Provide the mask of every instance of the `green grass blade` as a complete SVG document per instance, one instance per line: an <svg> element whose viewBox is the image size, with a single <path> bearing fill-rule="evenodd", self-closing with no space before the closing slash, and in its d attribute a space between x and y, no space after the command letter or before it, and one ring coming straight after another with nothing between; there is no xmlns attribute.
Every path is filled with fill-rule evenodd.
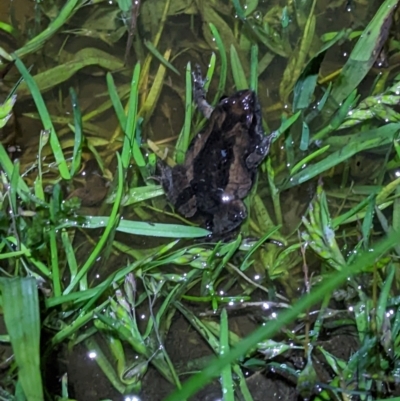
<svg viewBox="0 0 400 401"><path fill-rule="evenodd" d="M363 244L364 250L367 250L369 246L369 242L373 225L373 220L375 213L374 214L376 203L376 199L375 197L371 197L367 207L365 215L362 224L362 232Z"/></svg>
<svg viewBox="0 0 400 401"><path fill-rule="evenodd" d="M52 271L52 276L54 295L56 297L61 295L61 280L59 268L59 260L57 242L57 237L56 230L54 226L52 226L49 231L50 251L50 256ZM53 195L50 202L50 217L53 222L57 221L57 216L59 213L59 207L61 200L61 189L59 184L56 184L53 189Z"/></svg>
<svg viewBox="0 0 400 401"><path fill-rule="evenodd" d="M151 199L164 194L163 188L159 185L148 185L148 186L132 188L126 193L121 201L121 206L127 206L136 203L142 202L146 200ZM115 194L113 193L106 199L106 203L113 203L115 199Z"/></svg>
<svg viewBox="0 0 400 401"><path fill-rule="evenodd" d="M192 116L192 96L193 98L192 89L192 84L191 65L189 61L186 70L186 89L185 112L184 124L176 146L176 155L175 159L178 164L182 164L185 158L185 155L189 145Z"/></svg>
<svg viewBox="0 0 400 401"><path fill-rule="evenodd" d="M88 351L92 352L96 354L95 360L109 381L114 387L117 390L122 394L124 394L126 390L126 386L121 382L112 364L110 363L100 347L97 342L93 337L91 337L85 340L85 344L88 350Z"/></svg>
<svg viewBox="0 0 400 401"><path fill-rule="evenodd" d="M295 111L308 108L307 107L311 104L321 65L324 59L327 50L335 44L345 36L346 31L342 30L336 34L334 38L328 42L324 44L321 48L312 58L307 64L296 83L294 88L293 99L293 110ZM318 104L318 108L322 105Z"/></svg>
<svg viewBox="0 0 400 401"><path fill-rule="evenodd" d="M127 118L126 125L124 128L125 135L121 158L124 169L128 168L130 161L130 153L132 150L132 155L144 178L146 178L146 174L143 174L143 170L146 165L146 163L141 152L139 145L136 140L135 136L137 123L138 95L138 90L140 71L140 64L137 63L134 70L131 83L131 88Z"/></svg>
<svg viewBox="0 0 400 401"><path fill-rule="evenodd" d="M117 231L135 235L139 235L170 238L198 238L206 236L210 234L208 230L198 227L187 226L174 224L167 224L136 221L132 221L124 219L120 221L116 229ZM85 223L79 223L75 221L65 222L57 228L78 227L93 229L107 226L110 218L106 216L88 216Z"/></svg>
<svg viewBox="0 0 400 401"><path fill-rule="evenodd" d="M376 197L375 193L372 193L366 198L362 200L359 204L355 206L347 212L333 219L333 223L332 225L334 229L338 228L340 225L344 224L349 221L349 219L353 217L354 216L358 219L357 215L360 211L365 209L365 207Z"/></svg>
<svg viewBox="0 0 400 401"><path fill-rule="evenodd" d="M281 100L286 103L292 90L305 67L307 57L311 49L315 33L316 21L316 17L314 13L316 2L316 0L313 0L311 8L306 22L301 40L295 52L290 56L280 84L279 91Z"/></svg>
<svg viewBox="0 0 400 401"><path fill-rule="evenodd" d="M42 165L42 154L44 146L48 143L49 137L49 132L44 130L42 130L40 134L39 142L38 157L38 173L35 179L34 186L35 196L39 199L44 202L45 198L44 189L43 190Z"/></svg>
<svg viewBox="0 0 400 401"><path fill-rule="evenodd" d="M17 197L18 178L20 177L19 171L20 165L19 161L17 161L14 165L14 167L12 175L11 175L9 192L10 196L10 205L13 216L18 216Z"/></svg>
<svg viewBox="0 0 400 401"><path fill-rule="evenodd" d="M378 56L383 45L385 43L390 29L392 14L397 6L398 0L385 0L382 4L377 12L365 29L363 33L357 42L332 89L332 98L340 105L360 83L370 70Z"/></svg>
<svg viewBox="0 0 400 401"><path fill-rule="evenodd" d="M393 281L395 276L396 268L392 263L388 269L385 281L380 294L376 310L376 316L377 328L380 333L384 333L388 330L391 331L387 327L385 328L386 315L387 311L388 301L390 297L391 287L392 289Z"/></svg>
<svg viewBox="0 0 400 401"><path fill-rule="evenodd" d="M71 178L67 164L62 151L61 145L58 138L42 96L33 77L29 73L25 66L20 59L16 56L16 65L28 86L31 92L32 96L37 108L45 130L50 131L50 144L62 178L68 180Z"/></svg>
<svg viewBox="0 0 400 401"><path fill-rule="evenodd" d="M7 152L4 147L0 142L0 164L2 168L8 177L12 177L13 175L14 169L15 167L9 156L8 152ZM27 195L30 191L29 187L27 185L20 175L19 174L17 189L18 195L24 200L28 200L28 196Z"/></svg>
<svg viewBox="0 0 400 401"><path fill-rule="evenodd" d="M79 171L81 162L82 150L83 135L82 126L82 117L76 93L74 89L70 87L70 95L72 104L74 120L74 135L75 133L74 141L74 145L72 161L71 168L71 173L70 173L72 177Z"/></svg>
<svg viewBox="0 0 400 401"><path fill-rule="evenodd" d="M84 48L74 54L70 60L53 68L41 72L34 76L34 81L42 94L59 84L65 82L80 70L86 67L94 65L105 69L111 71L119 70L123 68L123 62L115 57L106 52L93 48ZM24 81L19 87L17 92L19 97L27 97L30 93L30 88Z"/></svg>
<svg viewBox="0 0 400 401"><path fill-rule="evenodd" d="M251 50L251 54L250 75L250 89L251 89L257 93L258 89L258 46L256 45L252 45Z"/></svg>
<svg viewBox="0 0 400 401"><path fill-rule="evenodd" d="M249 87L243 67L236 49L232 43L230 50L231 61L232 73L235 85L237 90L239 90L248 89Z"/></svg>
<svg viewBox="0 0 400 401"><path fill-rule="evenodd" d="M235 401L234 390L232 374L231 365L227 364L222 370L221 376L222 382L222 389L224 396L224 401ZM225 355L230 350L229 339L228 317L227 314L226 309L223 309L221 313L220 339L219 356L221 357Z"/></svg>
<svg viewBox="0 0 400 401"><path fill-rule="evenodd" d="M166 69L165 65L161 63L159 66L152 85L150 90L147 96L144 104L140 110L139 114L143 119L147 123L151 117L157 104L159 98L164 85L164 81L166 72ZM167 49L164 56L169 58L172 49Z"/></svg>
<svg viewBox="0 0 400 401"><path fill-rule="evenodd" d="M161 63L162 64L178 75L180 75L179 71L168 61L164 58L164 57L150 41L145 40L144 43L145 45L149 50Z"/></svg>
<svg viewBox="0 0 400 401"><path fill-rule="evenodd" d="M292 176L293 175L300 170L303 166L308 164L314 159L327 151L330 147L330 144L319 149L307 156L299 162L294 165L290 172Z"/></svg>
<svg viewBox="0 0 400 401"><path fill-rule="evenodd" d="M63 248L65 252L68 267L71 280L73 280L75 277L78 271L78 267L77 262L75 255L74 249L67 230L63 229L62 229L61 233L61 237ZM80 287L80 291L84 291L88 288L84 288Z"/></svg>
<svg viewBox="0 0 400 401"><path fill-rule="evenodd" d="M329 155L319 162L313 165L309 165L300 172L291 177L290 181L283 187L286 188L292 187L309 180L348 159L355 154L361 151L373 148L391 143L395 134L400 130L400 124L393 123L376 129L362 133L363 140L359 141L356 140L356 135L353 135L354 140L350 142L337 151Z"/></svg>
<svg viewBox="0 0 400 401"><path fill-rule="evenodd" d="M218 86L217 91L213 104L216 104L224 93L226 84L227 74L227 59L226 50L224 44L218 31L214 24L210 23L209 25L217 46L221 59L221 67Z"/></svg>
<svg viewBox="0 0 400 401"><path fill-rule="evenodd" d="M357 94L357 90L354 90L346 99L341 105L329 123L312 137L312 141L315 141L321 139L337 129L338 129L348 115L349 110L354 107L357 102L359 97Z"/></svg>
<svg viewBox="0 0 400 401"><path fill-rule="evenodd" d="M40 321L38 291L35 278L18 278L9 279L0 278L0 285L2 296L4 316L7 331L10 337L15 359L18 369L18 380L28 401L44 401L41 375L40 362Z"/></svg>
<svg viewBox="0 0 400 401"><path fill-rule="evenodd" d="M21 57L25 55L33 52L37 50L44 45L44 44L50 37L56 33L59 28L71 17L78 8L78 6L83 0L68 0L64 6L61 10L58 16L51 22L47 28L38 35L25 44L22 48L18 49L15 53L17 57Z"/></svg>
<svg viewBox="0 0 400 401"><path fill-rule="evenodd" d="M126 121L127 119L120 99L112 76L111 73L107 73L106 79L107 83L107 86L110 98L116 114L120 125L123 130L126 125Z"/></svg>

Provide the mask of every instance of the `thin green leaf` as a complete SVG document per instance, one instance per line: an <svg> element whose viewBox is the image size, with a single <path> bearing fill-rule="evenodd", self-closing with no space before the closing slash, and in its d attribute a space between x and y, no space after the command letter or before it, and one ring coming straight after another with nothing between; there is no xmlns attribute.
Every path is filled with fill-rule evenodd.
<svg viewBox="0 0 400 401"><path fill-rule="evenodd" d="M145 40L144 43L145 45L150 51L164 66L168 68L175 73L180 76L180 74L178 70L167 60L164 57L150 41Z"/></svg>
<svg viewBox="0 0 400 401"><path fill-rule="evenodd" d="M230 48L231 62L233 79L237 90L239 90L248 89L249 87L243 67L236 49L233 44L232 44Z"/></svg>
<svg viewBox="0 0 400 401"><path fill-rule="evenodd" d="M42 96L35 81L29 73L25 66L19 58L16 56L16 65L28 86L32 95L40 116L45 130L50 131L50 144L59 169L60 174L63 179L69 180L71 177L67 164L62 151L61 145L58 138Z"/></svg>
<svg viewBox="0 0 400 401"><path fill-rule="evenodd" d="M340 105L360 83L365 77L370 70L379 55L381 49L387 39L392 21L392 15L397 5L398 0L385 0L381 5L373 18L364 30L351 53L339 76L335 82L331 94L333 99Z"/></svg>
<svg viewBox="0 0 400 401"><path fill-rule="evenodd" d="M72 104L74 120L74 147L72 160L71 171L71 175L72 177L79 171L81 163L82 149L83 143L82 118L80 109L76 93L73 88L70 88L70 95Z"/></svg>
<svg viewBox="0 0 400 401"><path fill-rule="evenodd" d="M40 323L39 304L37 284L35 278L22 278L18 277L10 279L1 278L0 283L3 305L4 319L11 342L15 359L18 369L18 380L28 401L43 401L44 397L42 384L40 360Z"/></svg>

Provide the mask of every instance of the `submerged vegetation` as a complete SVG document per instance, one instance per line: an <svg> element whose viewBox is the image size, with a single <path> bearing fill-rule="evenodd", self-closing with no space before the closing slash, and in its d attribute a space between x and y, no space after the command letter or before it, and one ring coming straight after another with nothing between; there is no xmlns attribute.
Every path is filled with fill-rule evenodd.
<svg viewBox="0 0 400 401"><path fill-rule="evenodd" d="M1 298L0 399L5 400L79 400L132 399L173 401L214 399L255 401L267 399L365 400L400 399L399 375L400 339L399 276L400 236L400 118L399 33L393 28L400 20L397 0L370 1L278 0L150 0L134 1L36 0L26 21L12 1L7 6L8 19L0 19L0 63L1 85L0 118L0 284ZM207 73L206 88L215 105L221 97L251 87L261 101L264 130L274 138L268 155L259 168L257 183L245 200L249 216L236 233L218 239L196 221L183 219L168 203L158 177L157 161L160 157L171 166L183 163L191 138L207 124L195 108L192 95L192 69L198 63Z"/></svg>

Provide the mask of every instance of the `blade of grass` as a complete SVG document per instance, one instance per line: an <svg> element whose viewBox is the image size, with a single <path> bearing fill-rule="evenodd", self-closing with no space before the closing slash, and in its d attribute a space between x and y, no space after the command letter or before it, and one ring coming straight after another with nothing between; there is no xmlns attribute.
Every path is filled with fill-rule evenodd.
<svg viewBox="0 0 400 401"><path fill-rule="evenodd" d="M39 90L42 94L57 85L67 81L69 79L77 72L85 67L95 65L110 71L120 70L124 67L122 61L101 50L93 48L86 48L79 51L68 61L53 68L48 69L34 76L34 80ZM29 95L31 91L28 85L24 81L19 87L17 93L20 98L24 98Z"/></svg>
<svg viewBox="0 0 400 401"><path fill-rule="evenodd" d="M45 200L45 196L43 187L42 172L42 153L44 146L48 143L49 137L49 132L44 130L42 130L40 134L39 142L38 157L38 173L35 179L34 185L35 191L35 196L39 199L43 201Z"/></svg>
<svg viewBox="0 0 400 401"><path fill-rule="evenodd" d="M220 55L221 61L221 67L217 92L215 96L213 104L216 104L224 93L226 84L227 72L227 58L225 46L217 29L211 22L209 26L214 38Z"/></svg>
<svg viewBox="0 0 400 401"><path fill-rule="evenodd" d="M307 156L299 162L294 165L290 172L291 176L297 172L305 165L306 165L314 159L324 153L329 149L330 145L328 145L319 149Z"/></svg>
<svg viewBox="0 0 400 401"><path fill-rule="evenodd" d="M139 87L139 92L142 93L146 92L149 75L151 60L152 62L153 56L151 52L146 56L141 73ZM155 48L157 48L167 19L168 13L169 7L170 9L171 0L166 0L164 6L159 28L152 42ZM145 95L143 95L142 101L145 102Z"/></svg>
<svg viewBox="0 0 400 401"><path fill-rule="evenodd" d="M359 142L355 140L342 147L343 148L331 154L320 161L313 165L309 165L300 172L291 177L289 182L284 185L285 190L286 189L307 181L312 178L348 159L355 154L361 151L373 148L391 143L395 134L400 130L400 124L396 123L393 123L376 129L362 133L364 140Z"/></svg>
<svg viewBox="0 0 400 401"><path fill-rule="evenodd" d="M19 58L16 56L16 65L28 86L31 92L34 101L38 110L43 125L45 130L50 132L50 143L60 174L62 178L68 180L71 178L67 164L62 151L61 145L58 138L42 96L33 78L29 73L25 66Z"/></svg>
<svg viewBox="0 0 400 401"><path fill-rule="evenodd" d="M138 98L138 91L140 71L140 64L137 63L134 70L131 83L131 89L129 101L129 106L127 115L126 126L124 127L125 136L121 156L122 164L125 170L128 168L130 161L130 152L132 152L133 157L142 174L143 178L146 179L147 175L144 170L146 163L140 150L139 145L135 139L137 120Z"/></svg>
<svg viewBox="0 0 400 401"><path fill-rule="evenodd" d="M2 296L4 319L11 342L16 363L18 367L18 380L28 401L43 401L44 397L42 383L40 363L40 321L38 291L35 278L22 278L18 277L10 279L0 278L0 285Z"/></svg>
<svg viewBox="0 0 400 401"><path fill-rule="evenodd" d="M311 8L305 25L304 30L299 47L296 50L290 57L279 88L280 98L283 103L287 103L289 95L294 87L296 82L300 76L303 69L304 69L307 57L310 51L314 37L316 22L316 16L314 15L314 11L317 0L313 0Z"/></svg>
<svg viewBox="0 0 400 401"><path fill-rule="evenodd" d="M160 64L154 79L153 84L151 88L144 104L140 110L138 115L142 116L145 122L146 123L152 115L155 108L163 87L166 70L165 65ZM171 49L167 49L163 56L167 61L169 58L171 53Z"/></svg>
<svg viewBox="0 0 400 401"><path fill-rule="evenodd" d="M375 62L388 36L392 20L392 15L397 5L398 0L385 0L381 5L373 18L364 30L363 33L357 42L333 87L331 95L337 104L341 104L359 84L368 73Z"/></svg>
<svg viewBox="0 0 400 401"><path fill-rule="evenodd" d="M67 1L56 18L52 21L46 29L29 41L21 48L16 51L15 54L18 57L22 57L27 54L34 52L41 48L48 39L55 34L76 11L79 7L82 0L67 0Z"/></svg>
<svg viewBox="0 0 400 401"><path fill-rule="evenodd" d="M79 171L81 163L82 149L83 136L82 125L82 118L80 109L76 93L74 89L70 88L69 92L70 94L73 111L74 123L74 145L72 161L71 166L71 171L70 173L72 177Z"/></svg>
<svg viewBox="0 0 400 401"><path fill-rule="evenodd" d="M222 370L221 374L222 384L222 389L224 396L224 401L235 401L234 390L232 374L231 365L227 364ZM221 357L225 355L230 350L229 339L228 317L225 307L221 313L220 339L219 356Z"/></svg>
<svg viewBox="0 0 400 401"><path fill-rule="evenodd" d="M236 49L232 43L230 49L231 63L232 73L235 85L237 90L239 90L248 89L249 87L243 67Z"/></svg>
<svg viewBox="0 0 400 401"><path fill-rule="evenodd" d="M67 261L67 265L69 270L70 278L72 280L74 279L78 271L78 267L77 262L75 255L75 251L74 250L68 234L68 231L62 228L61 233L61 238ZM87 288L80 286L79 290L80 292L86 290L87 290Z"/></svg>
<svg viewBox="0 0 400 401"><path fill-rule="evenodd" d="M120 221L116 229L118 231L130 234L170 238L197 238L206 236L210 234L208 230L198 227L185 226L181 225L156 223L137 221L130 221L125 219ZM89 216L84 224L76 221L66 221L56 228L79 227L93 229L103 227L109 224L109 217L105 216Z"/></svg>
<svg viewBox="0 0 400 401"><path fill-rule="evenodd" d="M111 73L108 72L106 76L107 86L110 98L116 114L120 125L123 130L126 125L126 116L120 99Z"/></svg>
<svg viewBox="0 0 400 401"><path fill-rule="evenodd" d="M257 93L258 91L258 46L256 45L252 45L251 50L251 54L250 75L250 89L251 89Z"/></svg>
<svg viewBox="0 0 400 401"><path fill-rule="evenodd" d="M166 57L161 54L153 44L149 41L145 40L144 43L145 45L149 50L164 66L168 68L175 73L180 76L180 74L178 70L170 63Z"/></svg>
<svg viewBox="0 0 400 401"><path fill-rule="evenodd" d="M93 352L96 356L95 355L95 360L109 381L113 386L117 390L122 394L124 394L126 390L126 386L120 381L118 376L115 370L104 354L97 342L94 338L91 337L85 340L85 345L89 352Z"/></svg>
<svg viewBox="0 0 400 401"><path fill-rule="evenodd" d="M176 146L175 159L178 164L182 164L184 160L185 156L187 150L189 145L191 124L192 116L192 96L193 98L192 89L192 84L191 65L189 61L186 70L186 80L185 113L184 125L183 127Z"/></svg>

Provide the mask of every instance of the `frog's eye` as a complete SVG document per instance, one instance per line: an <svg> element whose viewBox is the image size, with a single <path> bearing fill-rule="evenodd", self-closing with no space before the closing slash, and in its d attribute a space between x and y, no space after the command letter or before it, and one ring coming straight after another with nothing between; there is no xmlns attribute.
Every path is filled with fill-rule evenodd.
<svg viewBox="0 0 400 401"><path fill-rule="evenodd" d="M220 104L223 100L228 99L228 96L225 95L223 96L219 99L219 102Z"/></svg>

